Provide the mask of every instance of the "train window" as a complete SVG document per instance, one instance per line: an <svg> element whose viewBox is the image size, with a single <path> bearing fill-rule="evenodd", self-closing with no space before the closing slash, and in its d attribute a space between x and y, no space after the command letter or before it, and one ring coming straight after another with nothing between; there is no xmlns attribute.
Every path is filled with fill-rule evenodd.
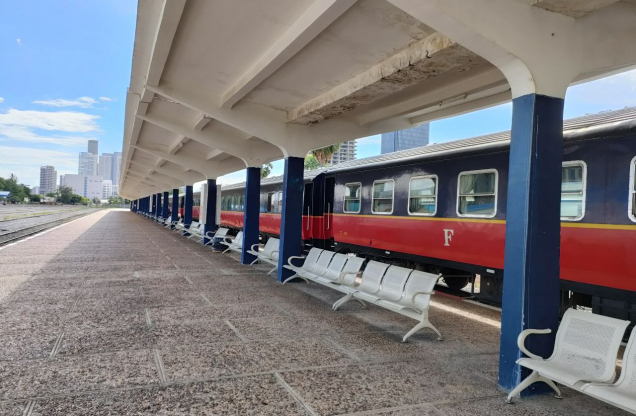
<svg viewBox="0 0 636 416"><path fill-rule="evenodd" d="M372 213L388 215L393 212L394 186L394 180L383 180L379 181L375 181L373 184Z"/></svg>
<svg viewBox="0 0 636 416"><path fill-rule="evenodd" d="M629 216L632 221L636 222L636 157L631 161L630 176L630 183Z"/></svg>
<svg viewBox="0 0 636 416"><path fill-rule="evenodd" d="M498 174L496 170L491 169L487 170L463 172L459 174L458 187L457 215L461 217L481 217L490 218L496 216L497 204L497 190Z"/></svg>
<svg viewBox="0 0 636 416"><path fill-rule="evenodd" d="M361 206L361 183L350 183L345 185L345 191L343 211L346 213L359 213Z"/></svg>
<svg viewBox="0 0 636 416"><path fill-rule="evenodd" d="M435 215L437 206L437 187L438 177L433 175L434 176L415 177L411 178L409 188L409 199L408 212L412 215Z"/></svg>
<svg viewBox="0 0 636 416"><path fill-rule="evenodd" d="M586 166L584 162L580 161L575 161L571 162L564 162L562 165L561 204L560 212L561 220L570 221L576 221L583 218L585 211L586 170Z"/></svg>

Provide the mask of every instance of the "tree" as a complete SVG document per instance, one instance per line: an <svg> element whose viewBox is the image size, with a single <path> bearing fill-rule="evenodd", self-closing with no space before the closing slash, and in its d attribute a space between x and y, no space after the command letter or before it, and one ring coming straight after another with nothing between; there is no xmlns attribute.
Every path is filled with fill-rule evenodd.
<svg viewBox="0 0 636 416"><path fill-rule="evenodd" d="M16 203L20 203L24 202L25 198L30 197L30 188L23 184L19 184L17 176L11 173L8 179L0 178L0 190L9 191L10 193L9 201Z"/></svg>
<svg viewBox="0 0 636 416"><path fill-rule="evenodd" d="M79 203L81 202L81 200L77 200L77 198L73 199L73 196L82 197L74 194L72 188L67 186L60 186L58 190L58 198L59 202L66 204L70 204ZM77 201L75 202L72 201Z"/></svg>
<svg viewBox="0 0 636 416"><path fill-rule="evenodd" d="M271 162L269 163L263 164L261 168L261 179L263 179L269 176L270 175L273 168L273 166Z"/></svg>
<svg viewBox="0 0 636 416"><path fill-rule="evenodd" d="M340 150L342 143L333 144L328 146L311 151L311 153L318 161L321 166L325 166L329 161L333 155Z"/></svg>
<svg viewBox="0 0 636 416"><path fill-rule="evenodd" d="M305 157L304 164L304 170L312 170L317 169L321 167L320 163L316 157L312 154L310 154Z"/></svg>
<svg viewBox="0 0 636 416"><path fill-rule="evenodd" d="M96 204L97 205L101 204L101 200L99 198L95 197L92 199L92 203Z"/></svg>
<svg viewBox="0 0 636 416"><path fill-rule="evenodd" d="M37 203L41 202L41 196L36 194L32 194L29 198L30 202L34 202Z"/></svg>

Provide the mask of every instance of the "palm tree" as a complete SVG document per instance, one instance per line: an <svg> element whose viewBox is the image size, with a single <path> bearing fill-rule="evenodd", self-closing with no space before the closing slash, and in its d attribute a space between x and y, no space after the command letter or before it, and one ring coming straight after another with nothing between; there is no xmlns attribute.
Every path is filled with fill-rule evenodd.
<svg viewBox="0 0 636 416"><path fill-rule="evenodd" d="M261 168L261 179L263 179L267 177L271 172L273 168L273 166L271 162L265 164L263 164Z"/></svg>
<svg viewBox="0 0 636 416"><path fill-rule="evenodd" d="M321 166L325 166L329 161L334 154L340 150L342 143L334 144L313 150L312 149L311 154L317 159Z"/></svg>

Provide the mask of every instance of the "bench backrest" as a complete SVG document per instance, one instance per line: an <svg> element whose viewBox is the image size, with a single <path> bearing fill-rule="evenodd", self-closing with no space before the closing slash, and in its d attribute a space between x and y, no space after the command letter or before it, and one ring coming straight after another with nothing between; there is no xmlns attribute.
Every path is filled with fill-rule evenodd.
<svg viewBox="0 0 636 416"><path fill-rule="evenodd" d="M387 270L383 279L378 296L385 300L396 301L400 300L403 297L405 286L413 270L411 269L395 266L390 266Z"/></svg>
<svg viewBox="0 0 636 416"><path fill-rule="evenodd" d="M261 254L267 257L270 257L273 251L275 251L279 249L279 240L275 238L269 238L266 243L262 250Z"/></svg>
<svg viewBox="0 0 636 416"><path fill-rule="evenodd" d="M630 393L631 397L636 397L636 329L632 329L632 332L623 356L623 364L621 374L616 384L618 389Z"/></svg>
<svg viewBox="0 0 636 416"><path fill-rule="evenodd" d="M305 271L309 271L312 270L316 262L322 253L323 250L321 249L316 248L312 248L307 255L302 266L300 268Z"/></svg>
<svg viewBox="0 0 636 416"><path fill-rule="evenodd" d="M323 275L326 278L333 281L337 281L339 276L346 264L349 257L343 254L337 253L333 257L327 269Z"/></svg>
<svg viewBox="0 0 636 416"><path fill-rule="evenodd" d="M237 246L242 247L243 243L243 231L239 231L236 236L232 242L233 245Z"/></svg>
<svg viewBox="0 0 636 416"><path fill-rule="evenodd" d="M382 263L374 261L369 261L366 266L362 276L362 280L360 284L357 288L359 291L367 293L376 293L379 289L382 282L383 277L389 265Z"/></svg>
<svg viewBox="0 0 636 416"><path fill-rule="evenodd" d="M629 322L584 311L572 309L568 309L564 315L558 330L553 354L548 360L557 362L568 367L572 367L586 374L588 381L601 382L612 382L615 376L616 360L622 339Z"/></svg>
<svg viewBox="0 0 636 416"><path fill-rule="evenodd" d="M322 276L326 272L329 265L335 253L331 251L324 250L317 261L312 271L313 274Z"/></svg>
<svg viewBox="0 0 636 416"><path fill-rule="evenodd" d="M440 276L416 270L412 272L404 289L404 296L397 302L410 308L421 311L428 309L431 295L422 294L414 295L419 292L432 292Z"/></svg>
<svg viewBox="0 0 636 416"><path fill-rule="evenodd" d="M349 286L353 286L357 275L361 269L364 263L365 259L360 257L348 256L347 262L345 266L342 271L345 275L343 279L343 283Z"/></svg>
<svg viewBox="0 0 636 416"><path fill-rule="evenodd" d="M213 238L224 238L227 234L229 230L230 229L226 228L220 227L222 228L218 228L215 233Z"/></svg>

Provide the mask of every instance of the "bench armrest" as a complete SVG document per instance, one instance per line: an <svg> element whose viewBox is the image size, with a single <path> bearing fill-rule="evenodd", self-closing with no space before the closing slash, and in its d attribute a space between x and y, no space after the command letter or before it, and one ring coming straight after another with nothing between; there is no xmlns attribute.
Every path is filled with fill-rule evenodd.
<svg viewBox="0 0 636 416"><path fill-rule="evenodd" d="M344 277L348 275L353 275L355 276L359 273L357 272L341 272L338 277L338 283L340 284L344 284Z"/></svg>
<svg viewBox="0 0 636 416"><path fill-rule="evenodd" d="M307 257L305 256L292 256L288 258L288 262L289 266L294 267L299 267L301 266L297 266L293 265L292 260L295 259L304 259Z"/></svg>
<svg viewBox="0 0 636 416"><path fill-rule="evenodd" d="M260 248L260 244L258 243L254 244L251 247L251 251L252 251L258 252L259 251L254 248L256 247Z"/></svg>
<svg viewBox="0 0 636 416"><path fill-rule="evenodd" d="M215 234L215 232L209 231L205 233L206 237L210 239L214 238Z"/></svg>
<svg viewBox="0 0 636 416"><path fill-rule="evenodd" d="M414 304L416 296L421 295L434 295L435 293L435 291L430 291L432 292L417 292L413 293L411 298L410 301L413 305Z"/></svg>
<svg viewBox="0 0 636 416"><path fill-rule="evenodd" d="M517 342L518 348L525 354L530 358L542 361L545 359L530 352L525 348L525 340L529 335L536 334L549 334L552 332L551 329L544 329L540 330L536 329L526 329L519 334Z"/></svg>

